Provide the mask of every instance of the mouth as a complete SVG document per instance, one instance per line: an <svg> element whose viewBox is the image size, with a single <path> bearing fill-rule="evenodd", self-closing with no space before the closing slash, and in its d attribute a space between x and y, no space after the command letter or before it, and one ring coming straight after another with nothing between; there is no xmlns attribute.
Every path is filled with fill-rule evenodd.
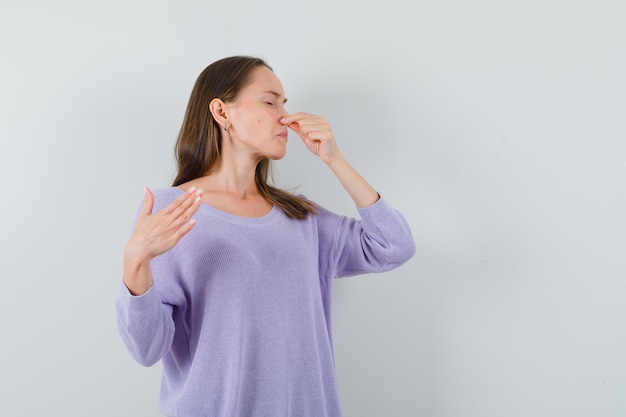
<svg viewBox="0 0 626 417"><path fill-rule="evenodd" d="M286 141L288 138L288 132L286 131L282 132L277 136L284 138L283 139Z"/></svg>

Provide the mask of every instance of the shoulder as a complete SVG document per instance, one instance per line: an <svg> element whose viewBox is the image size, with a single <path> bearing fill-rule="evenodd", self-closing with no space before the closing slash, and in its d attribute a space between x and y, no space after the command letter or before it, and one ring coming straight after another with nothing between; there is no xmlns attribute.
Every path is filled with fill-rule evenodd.
<svg viewBox="0 0 626 417"><path fill-rule="evenodd" d="M348 219L347 216L336 213L312 200L308 198L303 194L298 194L299 197L307 200L313 204L315 208L315 212L307 217L309 221L315 224L318 229L333 229L337 228L344 219Z"/></svg>
<svg viewBox="0 0 626 417"><path fill-rule="evenodd" d="M155 211L165 207L171 203L177 198L181 196L185 192L177 187L166 187L164 188L157 188L152 191L155 200L154 205L154 209Z"/></svg>

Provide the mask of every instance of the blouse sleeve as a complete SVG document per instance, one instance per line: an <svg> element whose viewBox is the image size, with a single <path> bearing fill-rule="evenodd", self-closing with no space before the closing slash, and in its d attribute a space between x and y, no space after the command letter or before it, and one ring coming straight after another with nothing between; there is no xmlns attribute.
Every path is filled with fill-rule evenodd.
<svg viewBox="0 0 626 417"><path fill-rule="evenodd" d="M174 335L174 324L172 316L172 306L162 302L159 292L154 285L145 293L139 296L133 296L123 283L116 302L118 331L129 352L137 362L145 366L151 366L160 360L169 350L172 344Z"/></svg>
<svg viewBox="0 0 626 417"><path fill-rule="evenodd" d="M318 224L320 252L320 272L327 278L351 276L358 274L383 272L396 268L410 259L415 253L415 244L409 227L403 216L389 205L386 200L381 197L377 202L366 208L358 208L361 220L334 214L322 208L318 209Z"/></svg>
<svg viewBox="0 0 626 417"><path fill-rule="evenodd" d="M172 267L173 263L169 261L170 253L165 253L151 260L151 267L154 281L152 287L145 293L139 296L134 296L123 283L116 299L117 325L120 336L133 358L139 363L145 366L151 366L160 360L169 350L173 342L175 330L175 325L173 317L174 304L164 296L168 294L170 299L175 292L170 284L174 279L175 272ZM174 197L162 197L167 190L153 190L155 197L154 212L159 211L169 203ZM137 212L137 214L143 205L142 201Z"/></svg>

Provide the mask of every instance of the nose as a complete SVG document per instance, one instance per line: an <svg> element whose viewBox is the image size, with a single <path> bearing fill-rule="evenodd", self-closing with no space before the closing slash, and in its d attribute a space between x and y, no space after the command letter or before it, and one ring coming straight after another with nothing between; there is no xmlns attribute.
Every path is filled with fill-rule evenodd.
<svg viewBox="0 0 626 417"><path fill-rule="evenodd" d="M279 108L278 112L278 116L279 120L286 116L290 115L289 114L286 110L285 106L283 105L282 104Z"/></svg>

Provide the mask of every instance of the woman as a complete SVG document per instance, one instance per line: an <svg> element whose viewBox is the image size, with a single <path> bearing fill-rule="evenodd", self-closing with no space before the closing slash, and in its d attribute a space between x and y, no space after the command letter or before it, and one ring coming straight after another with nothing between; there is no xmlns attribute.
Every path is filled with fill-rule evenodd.
<svg viewBox="0 0 626 417"><path fill-rule="evenodd" d="M305 113L288 114L282 85L269 66L259 58L239 56L221 59L208 66L200 75L193 88L176 147L178 171L173 187L147 192L132 235L124 251L124 285L117 301L119 332L129 351L139 363L149 366L162 359L161 411L168 416L242 416L340 417L333 356L330 311L331 280L336 277L390 270L409 260L416 250L407 223L351 166L340 153L326 119ZM332 170L358 207L361 221L333 214L301 196L293 195L268 184L270 161L284 157L289 128L298 134L306 146Z"/></svg>

